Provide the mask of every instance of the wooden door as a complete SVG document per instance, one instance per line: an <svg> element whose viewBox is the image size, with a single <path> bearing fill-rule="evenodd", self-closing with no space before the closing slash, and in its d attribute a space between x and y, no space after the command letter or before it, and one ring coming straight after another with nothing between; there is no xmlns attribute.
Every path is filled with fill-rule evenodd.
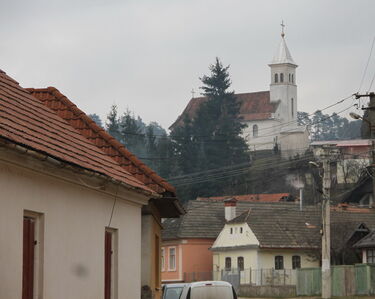
<svg viewBox="0 0 375 299"><path fill-rule="evenodd" d="M35 235L35 220L28 217L24 217L23 224L23 269L22 292L22 299L32 299L34 290L34 257Z"/></svg>
<svg viewBox="0 0 375 299"><path fill-rule="evenodd" d="M112 233L107 231L105 233L105 281L105 285L104 290L105 288L105 293L104 298L107 299L111 299L111 289L112 279L111 275L112 273Z"/></svg>

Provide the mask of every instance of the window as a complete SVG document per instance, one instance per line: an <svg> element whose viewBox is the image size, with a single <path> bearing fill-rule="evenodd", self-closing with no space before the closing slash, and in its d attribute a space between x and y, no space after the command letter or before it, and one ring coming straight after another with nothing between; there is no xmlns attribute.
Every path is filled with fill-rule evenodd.
<svg viewBox="0 0 375 299"><path fill-rule="evenodd" d="M293 118L294 116L294 100L295 99L291 98L291 114Z"/></svg>
<svg viewBox="0 0 375 299"><path fill-rule="evenodd" d="M291 82L291 74L289 74L289 82Z"/></svg>
<svg viewBox="0 0 375 299"><path fill-rule="evenodd" d="M281 83L284 82L284 76L282 72L280 75L280 81Z"/></svg>
<svg viewBox="0 0 375 299"><path fill-rule="evenodd" d="M375 262L375 249L367 249L367 263L370 264L374 264Z"/></svg>
<svg viewBox="0 0 375 299"><path fill-rule="evenodd" d="M292 74L292 83L294 83L294 74Z"/></svg>
<svg viewBox="0 0 375 299"><path fill-rule="evenodd" d="M258 137L258 127L255 123L255 125L253 125L253 137Z"/></svg>
<svg viewBox="0 0 375 299"><path fill-rule="evenodd" d="M41 288L43 279L42 274L43 264L42 266L43 255L42 257L43 249L42 238L43 230L43 215L37 213L25 211L23 221L23 250L22 285L22 299L26 299L39 298L42 292Z"/></svg>
<svg viewBox="0 0 375 299"><path fill-rule="evenodd" d="M165 269L165 248L163 248L165 247L161 248L161 268L163 272Z"/></svg>
<svg viewBox="0 0 375 299"><path fill-rule="evenodd" d="M117 286L117 269L116 265L117 257L117 244L116 239L117 235L117 231L108 227L105 231L105 238L104 243L105 241L104 260L104 299L112 299L116 297L115 293L116 293L115 287Z"/></svg>
<svg viewBox="0 0 375 299"><path fill-rule="evenodd" d="M275 269L278 270L284 269L283 256L275 256Z"/></svg>
<svg viewBox="0 0 375 299"><path fill-rule="evenodd" d="M243 271L244 269L244 258L242 257L238 257L237 260L237 266L238 270Z"/></svg>
<svg viewBox="0 0 375 299"><path fill-rule="evenodd" d="M161 283L160 275L160 271L161 269L160 264L161 260L160 253L160 239L158 235L156 233L155 236L154 242L155 248L155 266L154 270L155 276L156 287L160 287L160 281Z"/></svg>
<svg viewBox="0 0 375 299"><path fill-rule="evenodd" d="M233 234L233 228L230 228L230 234Z"/></svg>
<svg viewBox="0 0 375 299"><path fill-rule="evenodd" d="M169 271L175 271L176 269L176 248L174 247L170 248L169 249Z"/></svg>
<svg viewBox="0 0 375 299"><path fill-rule="evenodd" d="M243 232L243 228L241 226L240 231L241 235Z"/></svg>
<svg viewBox="0 0 375 299"><path fill-rule="evenodd" d="M230 257L226 257L225 260L225 269L226 271L230 271L231 269L231 259Z"/></svg>
<svg viewBox="0 0 375 299"><path fill-rule="evenodd" d="M275 83L278 83L278 74L277 73L274 75L274 79Z"/></svg>
<svg viewBox="0 0 375 299"><path fill-rule="evenodd" d="M292 256L292 269L296 269L301 268L301 260L300 256Z"/></svg>

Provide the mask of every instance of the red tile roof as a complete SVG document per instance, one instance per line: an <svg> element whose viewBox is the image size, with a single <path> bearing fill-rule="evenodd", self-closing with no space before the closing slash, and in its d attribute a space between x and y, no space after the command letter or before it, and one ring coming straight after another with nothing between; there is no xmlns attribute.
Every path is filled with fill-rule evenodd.
<svg viewBox="0 0 375 299"><path fill-rule="evenodd" d="M243 121L247 121L264 120L272 118L272 114L275 113L279 103L270 103L270 95L269 91L259 91L261 92L243 93L239 94L235 94L236 98L240 103L240 117L242 117ZM182 125L186 115L190 119L194 118L200 105L208 100L206 97L199 97L197 98L192 98L186 107L183 112L177 119L170 127L172 130L174 127Z"/></svg>
<svg viewBox="0 0 375 299"><path fill-rule="evenodd" d="M290 193L278 193L274 194L252 194L242 195L226 196L206 197L207 198L202 197L198 197L197 200L199 201L210 200L223 201L227 199L232 198L236 199L237 201L256 202L278 202L283 201L283 198L290 196Z"/></svg>
<svg viewBox="0 0 375 299"><path fill-rule="evenodd" d="M122 167L147 186L156 192L160 194L168 192L175 197L175 189L161 177L143 163L135 156L130 152L119 142L100 127L89 117L83 112L66 97L53 87L42 89L27 89L29 92L66 121L80 133L118 163Z"/></svg>
<svg viewBox="0 0 375 299"><path fill-rule="evenodd" d="M7 76L4 72L0 71L0 137L5 141L21 145L68 163L106 176L116 180L124 184L129 188L138 190L140 192L145 192L150 195L155 193L152 189L147 186L128 171L122 167L113 159L90 141L51 109L33 96L26 90L19 86L18 82Z"/></svg>

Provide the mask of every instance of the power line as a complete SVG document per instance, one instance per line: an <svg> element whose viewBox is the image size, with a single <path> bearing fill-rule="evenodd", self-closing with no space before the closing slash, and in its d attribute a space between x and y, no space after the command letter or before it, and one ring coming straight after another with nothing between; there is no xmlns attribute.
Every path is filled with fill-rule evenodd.
<svg viewBox="0 0 375 299"><path fill-rule="evenodd" d="M368 66L371 58L374 45L375 41L375 36L374 36L371 47L369 55L364 71L360 84L358 91L358 93L359 93L365 78L367 71ZM372 86L372 83L371 84Z"/></svg>

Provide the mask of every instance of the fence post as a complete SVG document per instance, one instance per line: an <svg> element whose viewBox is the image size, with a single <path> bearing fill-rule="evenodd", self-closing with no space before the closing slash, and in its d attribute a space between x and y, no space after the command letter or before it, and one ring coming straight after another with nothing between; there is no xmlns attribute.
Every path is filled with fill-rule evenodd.
<svg viewBox="0 0 375 299"><path fill-rule="evenodd" d="M284 267L284 287L286 284L286 271Z"/></svg>
<svg viewBox="0 0 375 299"><path fill-rule="evenodd" d="M274 283L274 270L272 267L272 273L271 271L272 275L271 284L273 287Z"/></svg>
<svg viewBox="0 0 375 299"><path fill-rule="evenodd" d="M249 272L249 283L251 286L252 282L252 270L250 267Z"/></svg>

